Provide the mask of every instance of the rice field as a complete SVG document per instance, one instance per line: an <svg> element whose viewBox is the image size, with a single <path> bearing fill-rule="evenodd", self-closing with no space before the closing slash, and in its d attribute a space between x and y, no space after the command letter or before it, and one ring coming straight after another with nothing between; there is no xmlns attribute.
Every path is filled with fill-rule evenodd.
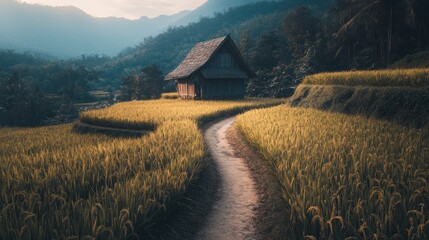
<svg viewBox="0 0 429 240"><path fill-rule="evenodd" d="M161 95L161 99L178 99L179 97L179 96L177 92L171 92L167 93L162 93Z"/></svg>
<svg viewBox="0 0 429 240"><path fill-rule="evenodd" d="M153 123L157 126L153 132L140 138L115 138L103 135L77 134L71 131L72 125L65 125L36 128L0 128L0 239L136 239L150 233L154 224L165 215L175 201L182 197L190 183L196 178L205 165L205 150L202 136L197 123L234 112L255 107L270 106L282 100L254 100L212 102L194 102L166 100L122 103L102 111L97 110L83 114L87 116L100 116L96 119L111 120L116 123L126 122Z"/></svg>
<svg viewBox="0 0 429 240"><path fill-rule="evenodd" d="M308 76L303 79L303 84L312 85L335 85L358 86L388 87L403 87L422 88L429 87L429 69L423 69L391 69L385 70L363 71L336 72L326 73L322 73Z"/></svg>
<svg viewBox="0 0 429 240"><path fill-rule="evenodd" d="M268 109L253 110L237 117L237 127L249 142L262 153L264 159L269 161L282 186L284 200L290 208L289 222L285 224L289 229L291 239L429 239L429 135L427 130L407 128L393 123L353 116L308 109L293 108L284 105Z"/></svg>
<svg viewBox="0 0 429 240"><path fill-rule="evenodd" d="M250 98L250 99L222 101L192 101L170 100L166 99L146 101L136 101L116 104L108 108L81 113L80 118L80 122L98 126L118 128L134 130L152 130L165 121L173 121L187 119L191 120L199 124L227 115L234 113L239 113L252 108L271 106L284 102L284 100L274 99L264 99Z"/></svg>

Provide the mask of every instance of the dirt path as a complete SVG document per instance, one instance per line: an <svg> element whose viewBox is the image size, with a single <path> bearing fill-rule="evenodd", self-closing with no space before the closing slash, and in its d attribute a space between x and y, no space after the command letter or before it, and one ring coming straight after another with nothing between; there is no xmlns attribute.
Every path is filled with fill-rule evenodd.
<svg viewBox="0 0 429 240"><path fill-rule="evenodd" d="M204 136L211 155L219 170L221 179L220 186L218 193L219 198L214 204L212 212L207 217L207 221L202 228L197 234L196 239L214 240L221 239L225 240L232 239L256 239L254 225L255 209L257 208L259 200L254 181L251 176L251 172L244 160L236 155L233 148L229 143L227 139L227 131L235 121L235 117L231 117L211 126L204 131Z"/></svg>

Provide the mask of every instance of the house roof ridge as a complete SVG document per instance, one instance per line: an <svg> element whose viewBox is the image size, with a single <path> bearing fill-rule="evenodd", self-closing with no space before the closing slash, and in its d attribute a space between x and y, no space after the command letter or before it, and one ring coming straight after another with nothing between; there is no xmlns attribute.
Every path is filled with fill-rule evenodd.
<svg viewBox="0 0 429 240"><path fill-rule="evenodd" d="M238 49L235 45L229 34L228 35L221 37L209 40L196 43L178 67L167 75L165 76L164 80L171 80L187 78L194 73L199 70L209 62L213 55L222 47L225 42L230 41L234 47L234 51L238 54L239 59L245 70L250 76L254 76L254 72L248 67L241 55Z"/></svg>

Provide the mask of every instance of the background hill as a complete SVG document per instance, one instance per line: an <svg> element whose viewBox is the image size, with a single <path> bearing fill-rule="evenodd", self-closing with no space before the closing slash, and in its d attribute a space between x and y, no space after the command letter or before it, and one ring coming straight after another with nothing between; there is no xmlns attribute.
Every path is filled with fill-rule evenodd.
<svg viewBox="0 0 429 240"><path fill-rule="evenodd" d="M245 5L252 3L261 2L265 0L233 0L235 1L227 0L209 0L201 6L185 15L185 16L176 21L173 25L179 26L180 25L186 25L192 22L197 22L203 17L213 17L215 13L222 13L228 10L229 8L234 7ZM267 0L270 1L279 1L277 0Z"/></svg>
<svg viewBox="0 0 429 240"><path fill-rule="evenodd" d="M74 7L54 7L21 3L11 0L0 0L0 7L0 49L10 49L21 52L27 51L64 59L84 55L91 55L95 54L111 56L115 56L123 50L143 42L146 37L159 35L169 27L178 27L198 22L202 19L211 18L217 15L227 13L232 8L259 2L267 2L263 0L238 0L234 1L222 0L209 0L201 6L192 11L186 11L170 16L161 16L151 19L143 17L137 20L130 20L122 18L95 18ZM268 6L268 9L251 9L252 13L246 13L246 8L234 11L237 15L235 23L246 20L259 14L264 15L272 11L284 10L284 8L276 9ZM318 1L300 0L289 0L280 5L290 6L312 2L321 5ZM205 21L206 23L217 24L210 29L232 25L230 19L235 17L229 15L225 23L219 22ZM198 32L201 24L191 28ZM267 1L274 2L274 6L279 6L278 1ZM204 36L203 40L210 36ZM331 0L321 2L332 2Z"/></svg>
<svg viewBox="0 0 429 240"><path fill-rule="evenodd" d="M0 37L0 49L13 49L19 51L28 51L37 52L63 58L75 57L84 54L104 54L109 56L113 56L117 54L126 47L133 46L142 41L145 37L162 32L168 25L185 16L188 12L183 12L170 16L162 16L152 19L145 17L135 20L129 20L121 18L95 18L76 8L72 7L53 7L20 3L9 0L2 0L0 3Z"/></svg>
<svg viewBox="0 0 429 240"><path fill-rule="evenodd" d="M95 54L114 56L127 47L132 47L143 41L147 37L161 33L166 30L168 26L180 26L199 21L203 17L213 17L215 13L225 12L230 8L264 0L240 0L236 1L218 0L210 0L193 11L185 11L169 16L164 15L151 19L143 17L137 20L130 20L122 18L95 18L74 7L54 7L21 3L11 0L0 0L0 9L0 49L12 49L20 52L25 51L35 52L53 57L66 58Z"/></svg>
<svg viewBox="0 0 429 240"><path fill-rule="evenodd" d="M165 74L175 68L185 57L195 43L213 38L230 34L238 45L244 35L248 36L248 41L250 45L254 45L261 35L271 32L282 31L283 20L291 10L300 5L306 5L312 8L316 12L320 13L329 6L331 5L332 1L302 0L294 1L282 1L260 2L232 8L223 13L217 13L212 18L206 17L201 19L196 23L192 23L186 26L171 27L163 33L155 37L147 39L136 47L130 48L124 51L110 63L112 67L106 77L111 77L116 78L134 71L138 71L143 67L152 64L157 64Z"/></svg>

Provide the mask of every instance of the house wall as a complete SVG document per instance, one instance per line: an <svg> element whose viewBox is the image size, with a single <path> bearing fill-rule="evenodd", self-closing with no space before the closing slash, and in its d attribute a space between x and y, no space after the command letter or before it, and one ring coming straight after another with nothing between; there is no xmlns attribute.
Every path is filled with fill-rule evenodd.
<svg viewBox="0 0 429 240"><path fill-rule="evenodd" d="M203 79L201 84L202 98L205 99L217 99L238 98L244 98L245 92L245 79Z"/></svg>
<svg viewBox="0 0 429 240"><path fill-rule="evenodd" d="M183 80L178 80L176 88L179 95L182 99L194 99L196 95L195 92L195 85L193 80L189 79L185 79Z"/></svg>
<svg viewBox="0 0 429 240"><path fill-rule="evenodd" d="M225 45L212 57L212 58L209 63L205 66L208 68L229 68L240 69L240 67L238 63L231 52L232 51L229 46Z"/></svg>
<svg viewBox="0 0 429 240"><path fill-rule="evenodd" d="M235 55L231 53L234 51L229 44L225 44L211 59L204 67L187 79L178 80L177 89L179 96L183 99L217 99L240 98L244 98L245 92L245 82L247 79L247 75L238 62Z"/></svg>
<svg viewBox="0 0 429 240"><path fill-rule="evenodd" d="M200 78L201 86L202 98L207 99L215 99L238 98L243 98L245 94L245 83L246 79L238 78L232 78L230 75L231 70L236 71L244 71L239 65L233 54L231 54L232 51L228 45L224 45L212 58L203 69L209 69L216 70L217 74L214 76L206 76L211 78L209 79L202 77ZM221 75L225 74L225 76Z"/></svg>

